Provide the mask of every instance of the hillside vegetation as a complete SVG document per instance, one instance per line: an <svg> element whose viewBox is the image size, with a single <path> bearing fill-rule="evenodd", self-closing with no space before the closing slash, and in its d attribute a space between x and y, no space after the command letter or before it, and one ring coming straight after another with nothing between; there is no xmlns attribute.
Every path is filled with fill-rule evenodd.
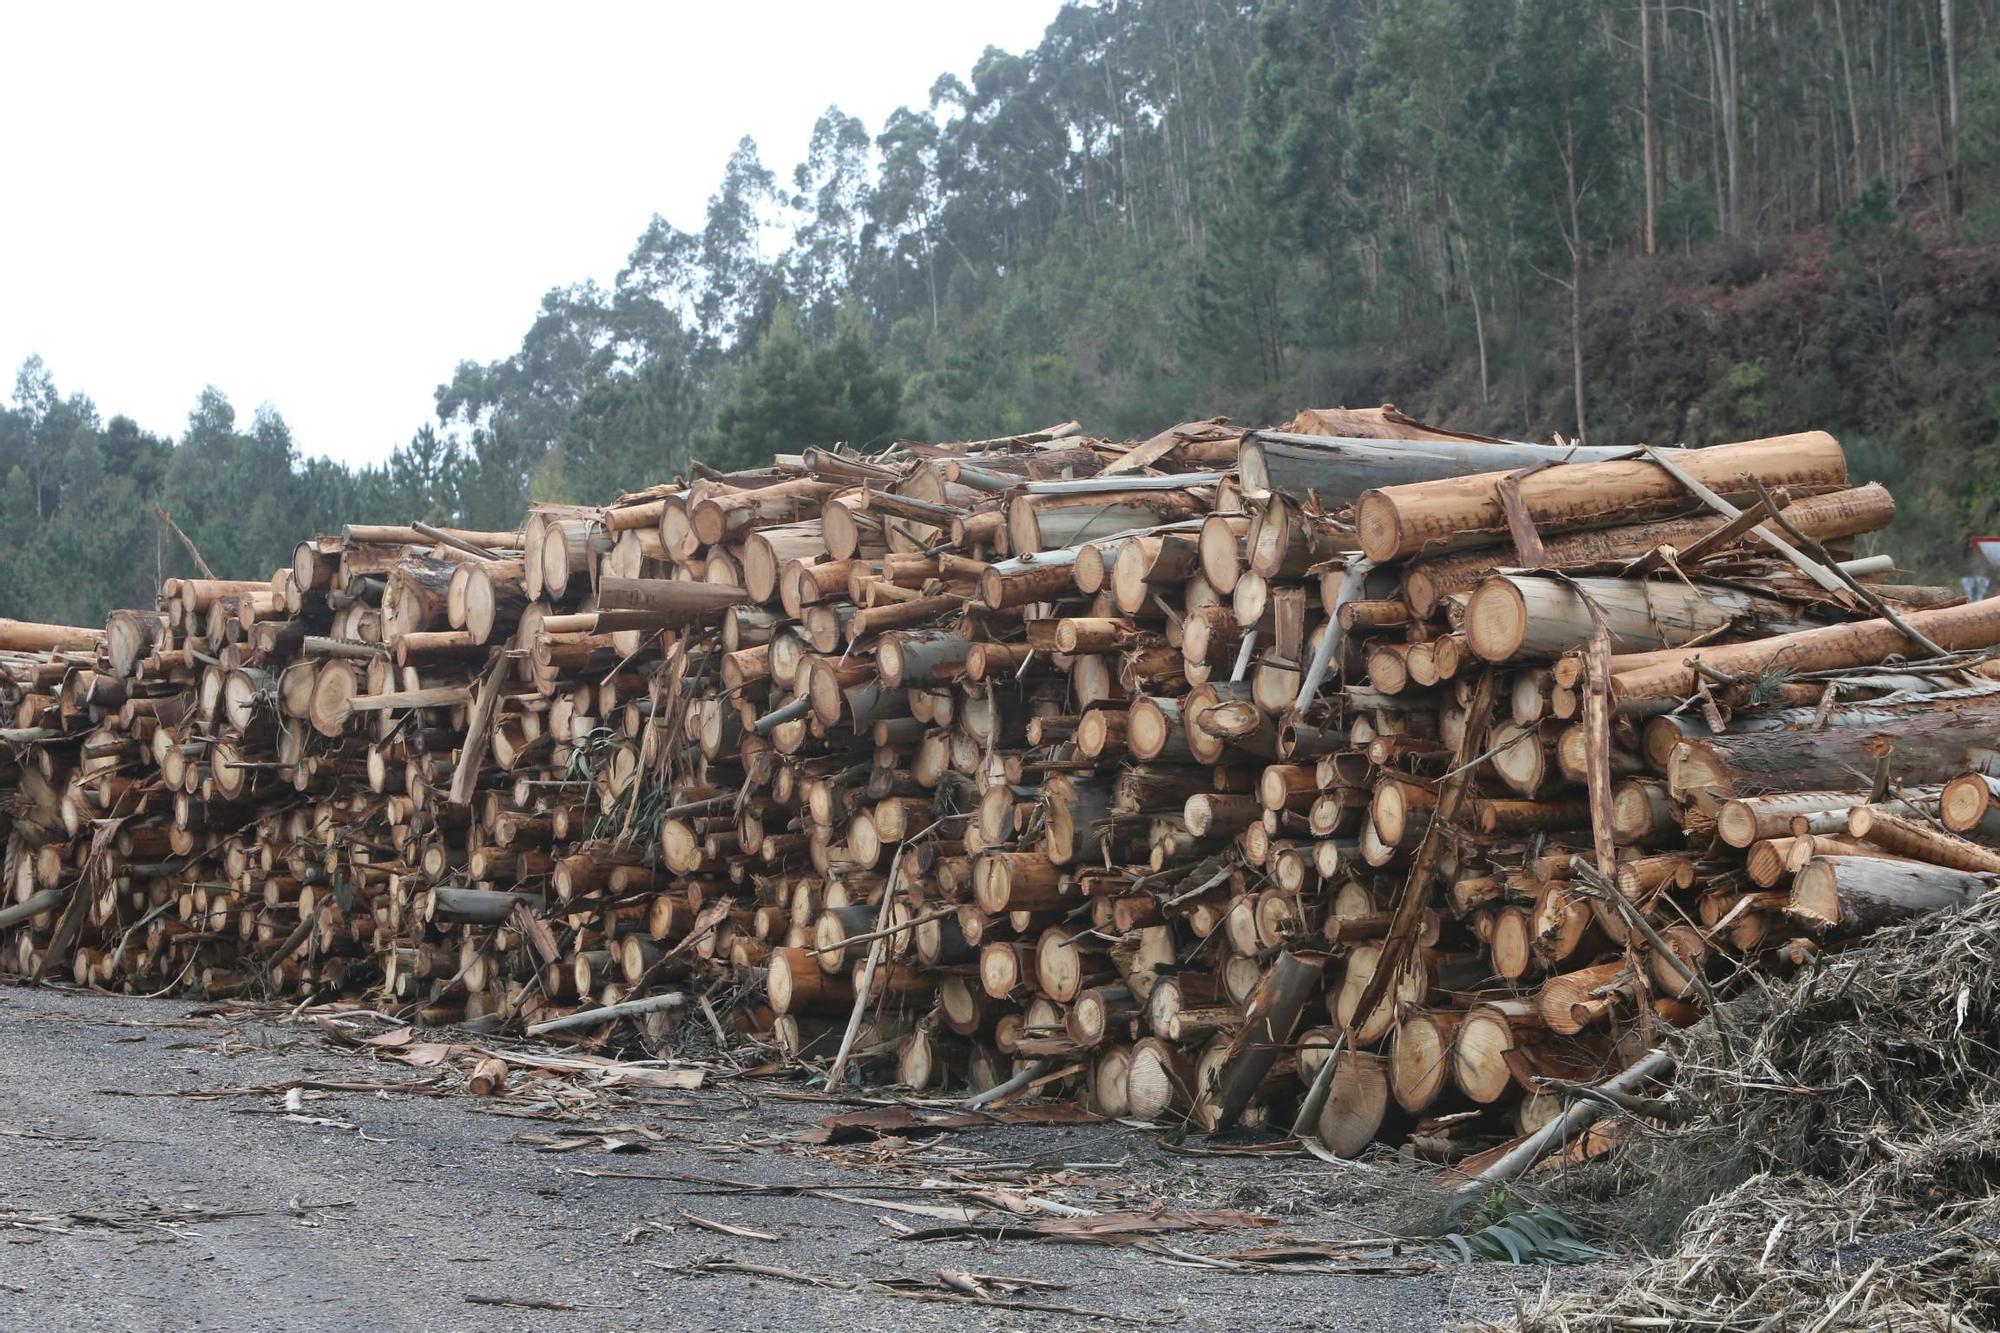
<svg viewBox="0 0 2000 1333"><path fill-rule="evenodd" d="M1194 414L1276 421L1303 405L1391 401L1419 415L1508 436L1703 442L1816 426L1841 434L1860 473L1894 484L1905 510L1887 547L1936 576L1960 570L1963 535L1997 522L2000 470L2000 0L1098 0L1066 6L1032 52L987 51L968 80L940 77L926 102L870 127L832 107L815 124L807 159L780 175L746 138L730 158L697 230L652 218L613 281L551 290L513 357L452 369L428 421L380 467L353 469L302 456L275 408L245 423L219 393L202 392L179 439L155 438L27 363L0 423L0 615L91 622L192 563L154 509L169 513L219 573L247 577L276 567L293 533L365 516L511 525L528 499L593 499L672 475L693 457L724 467L835 439L866 449L900 437L986 437L1075 417L1100 434L1140 434Z"/></svg>

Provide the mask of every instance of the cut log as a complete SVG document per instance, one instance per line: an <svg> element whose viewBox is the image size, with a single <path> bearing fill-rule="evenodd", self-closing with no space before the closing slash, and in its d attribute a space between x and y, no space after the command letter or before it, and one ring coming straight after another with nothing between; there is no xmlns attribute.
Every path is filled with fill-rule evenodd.
<svg viewBox="0 0 2000 1333"><path fill-rule="evenodd" d="M1750 679L1777 668L1790 672L1824 671L1875 665L1916 651L1905 633L1885 619L1876 619L1807 630L1741 644L1613 658L1614 687L1621 704L1692 695L1698 676L1689 659L1722 676ZM1981 650L2000 644L2000 596L1960 606L1911 613L1902 619L1948 652Z"/></svg>
<svg viewBox="0 0 2000 1333"><path fill-rule="evenodd" d="M1994 886L1993 876L1893 860L1847 857L1813 857L1794 875L1788 912L1816 931L1854 935L1939 909L1960 906Z"/></svg>
<svg viewBox="0 0 2000 1333"><path fill-rule="evenodd" d="M1404 559L1424 552L1496 545L1509 538L1499 484L1513 469L1504 467L1486 473L1387 486L1360 494L1355 507L1356 538L1365 554L1379 562ZM1678 480L1650 461L1575 462L1523 475L1518 484L1523 513L1543 532L1569 531L1658 516L1661 512L1698 507ZM1838 441L1821 431L1688 451L1676 460L1687 473L1731 501L1754 499L1756 486L1829 490L1846 486L1846 461Z"/></svg>
<svg viewBox="0 0 2000 1333"><path fill-rule="evenodd" d="M1473 653L1486 661L1549 660L1588 644L1599 616L1611 637L1612 651L1627 653L1666 648L1730 630L1738 634L1782 634L1812 627L1812 623L1783 602L1723 586L1679 580L1643 581L1606 578L1551 579L1524 575L1493 575L1480 584L1467 603L1464 620L1467 643Z"/></svg>

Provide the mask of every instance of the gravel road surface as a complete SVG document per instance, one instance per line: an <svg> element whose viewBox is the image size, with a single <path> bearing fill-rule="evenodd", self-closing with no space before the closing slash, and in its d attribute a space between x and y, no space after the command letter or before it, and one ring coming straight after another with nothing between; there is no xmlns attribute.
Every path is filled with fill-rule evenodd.
<svg viewBox="0 0 2000 1333"><path fill-rule="evenodd" d="M1118 1125L1012 1126L831 1148L801 1146L790 1137L846 1107L796 1099L800 1084L719 1080L696 1092L594 1093L573 1080L512 1079L507 1099L474 1099L450 1065L425 1070L333 1043L314 1025L262 1015L201 1016L193 1005L4 987L0 1005L0 1327L156 1330L763 1330L987 1330L1089 1328L1432 1330L1455 1318L1501 1314L1549 1272L1451 1264L1411 1276L1240 1272L1183 1264L1141 1248L1000 1238L906 1240L897 1231L935 1227L961 1196L923 1183L989 1182L1081 1209L1232 1208L1277 1217L1278 1226L1161 1236L1181 1250L1217 1256L1280 1240L1349 1241L1408 1216L1404 1172L1175 1153L1156 1133ZM1034 1278L1062 1286L1002 1292L1013 1299L1112 1312L1123 1320L902 1299L862 1280L900 1278L936 1286L939 1269ZM858 1201L707 1189L674 1175L870 1191ZM772 1276L689 1272L687 1266L719 1257L834 1281L824 1288ZM419 1086L419 1091L300 1091L287 1108L286 1080ZM779 1237L764 1241L703 1229L684 1214ZM586 1147L556 1152L548 1140L577 1136Z"/></svg>

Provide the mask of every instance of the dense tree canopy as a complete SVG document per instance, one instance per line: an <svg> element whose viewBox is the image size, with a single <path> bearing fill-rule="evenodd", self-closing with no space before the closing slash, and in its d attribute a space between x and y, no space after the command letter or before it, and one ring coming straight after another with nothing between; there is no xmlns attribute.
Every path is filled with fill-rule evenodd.
<svg viewBox="0 0 2000 1333"><path fill-rule="evenodd" d="M1841 432L1865 471L1899 481L1906 506L1897 553L1941 568L2000 507L2000 109L2000 0L1074 0L1028 52L986 51L964 80L949 74L875 130L833 106L818 117L804 161L781 173L745 138L726 161L698 229L652 218L614 279L551 290L512 357L458 366L437 392L437 413L381 466L350 470L300 456L282 418L261 408L246 425L218 393L202 392L179 439L152 437L27 363L0 423L0 613L88 621L191 564L161 511L224 573L268 573L297 534L358 516L459 518L481 528L514 522L527 498L581 500L671 477L694 457L732 467L833 440L866 450L901 435L980 437L1075 417L1102 433L1141 433L1193 413L1273 420L1306 403L1382 401L1508 435L1704 441L1813 424Z"/></svg>

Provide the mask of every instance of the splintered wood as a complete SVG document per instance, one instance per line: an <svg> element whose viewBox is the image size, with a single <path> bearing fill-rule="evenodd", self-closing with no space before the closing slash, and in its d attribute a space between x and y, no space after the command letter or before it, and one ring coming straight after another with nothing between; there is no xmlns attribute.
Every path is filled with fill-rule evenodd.
<svg viewBox="0 0 2000 1333"><path fill-rule="evenodd" d="M6 703L2 968L131 992L333 997L584 1042L754 1036L845 1076L922 1088L1071 1096L1101 1115L1297 1130L1339 1155L1388 1141L1430 1160L1486 1159L1559 1112L1559 1086L1614 1077L1750 969L1793 969L1859 932L1984 891L2000 868L1999 605L1890 581L1893 562L1852 548L1895 515L1882 487L1850 485L1840 444L1821 432L1665 453L1518 443L1428 428L1388 409L1304 413L1282 433L1198 421L1127 446L1056 430L860 457L829 449L623 496L607 507L537 507L517 533L381 525L308 538L268 581L167 580L153 609L115 611L99 630L0 621Z"/></svg>

